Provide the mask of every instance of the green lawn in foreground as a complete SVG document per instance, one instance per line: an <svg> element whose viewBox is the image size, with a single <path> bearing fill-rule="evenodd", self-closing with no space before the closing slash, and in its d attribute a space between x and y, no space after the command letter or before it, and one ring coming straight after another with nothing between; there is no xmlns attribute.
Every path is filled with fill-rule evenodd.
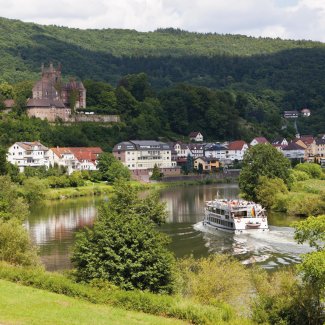
<svg viewBox="0 0 325 325"><path fill-rule="evenodd" d="M65 324L69 325L78 324L96 325L105 324L115 324L119 325L125 324L129 325L138 324L153 324L157 325L174 324L186 324L178 320L159 317L137 312L133 312L107 306L93 304L50 292L23 286L6 281L0 279L0 325L19 324L19 325L28 324L56 325Z"/></svg>

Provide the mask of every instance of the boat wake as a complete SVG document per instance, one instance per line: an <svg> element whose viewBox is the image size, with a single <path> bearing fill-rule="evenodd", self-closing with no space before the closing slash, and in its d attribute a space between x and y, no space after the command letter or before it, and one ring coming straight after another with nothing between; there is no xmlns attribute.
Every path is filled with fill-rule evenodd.
<svg viewBox="0 0 325 325"><path fill-rule="evenodd" d="M268 232L262 232L254 231L243 233L238 235L205 227L201 221L194 225L194 229L203 233L203 237L210 252L221 253L228 253L236 256L244 264L250 264L257 263L267 269L272 269L283 265L287 265L300 262L300 255L313 250L306 244L302 245L297 243L294 239L294 229L289 227L280 227L270 226Z"/></svg>

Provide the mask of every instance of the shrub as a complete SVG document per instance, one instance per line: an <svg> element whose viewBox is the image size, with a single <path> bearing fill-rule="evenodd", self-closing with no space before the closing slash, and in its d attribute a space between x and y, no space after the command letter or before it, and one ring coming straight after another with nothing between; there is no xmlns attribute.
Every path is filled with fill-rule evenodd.
<svg viewBox="0 0 325 325"><path fill-rule="evenodd" d="M30 240L28 232L26 230L20 223L17 219L13 219L6 221L0 220L0 260L17 265L34 266L38 264L39 262L36 249L32 244Z"/></svg>
<svg viewBox="0 0 325 325"><path fill-rule="evenodd" d="M276 196L281 193L282 194L287 194L288 190L283 180L279 178L275 178L271 179L264 176L259 177L259 182L256 191L257 200L264 206L268 208L272 207L275 204L276 200Z"/></svg>
<svg viewBox="0 0 325 325"><path fill-rule="evenodd" d="M290 182L291 184L299 181L304 181L310 179L311 177L308 173L302 170L294 169L290 171Z"/></svg>
<svg viewBox="0 0 325 325"><path fill-rule="evenodd" d="M183 259L178 262L178 268L180 276L179 285L181 295L203 304L215 305L224 302L237 306L247 306L250 298L249 293L251 288L250 273L242 264L230 256L224 255L212 255L206 258L196 259L192 257Z"/></svg>
<svg viewBox="0 0 325 325"><path fill-rule="evenodd" d="M302 163L295 166L295 170L306 172L311 178L319 179L322 175L323 174L321 166L315 163Z"/></svg>
<svg viewBox="0 0 325 325"><path fill-rule="evenodd" d="M289 196L289 199L287 203L287 212L292 215L304 215L302 216L317 215L323 213L325 210L325 204L320 195L316 194L301 192L297 192Z"/></svg>
<svg viewBox="0 0 325 325"><path fill-rule="evenodd" d="M44 190L46 189L46 185L43 180L41 180L35 177L31 178L28 178L24 180L23 185L23 194L25 198L29 204L38 202L39 201L44 198Z"/></svg>

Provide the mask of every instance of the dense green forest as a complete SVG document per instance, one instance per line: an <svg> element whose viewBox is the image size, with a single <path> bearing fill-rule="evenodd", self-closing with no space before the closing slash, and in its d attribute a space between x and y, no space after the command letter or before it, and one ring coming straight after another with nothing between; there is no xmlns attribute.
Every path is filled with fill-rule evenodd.
<svg viewBox="0 0 325 325"><path fill-rule="evenodd" d="M176 139L187 135L190 131L199 130L209 139L221 140L242 138L247 140L260 134L271 138L281 135L291 137L295 134L292 123L280 119L284 110L311 108L312 114L311 118L298 120L299 131L303 134L325 133L325 43L249 37L238 35L201 34L174 29L162 29L145 33L132 30L85 30L54 26L45 26L0 18L0 82L16 83L39 79L40 63L62 63L64 77L75 76L84 81L87 89L87 105L94 110L121 115L123 124L114 127L120 132L107 128L84 125L70 127L74 134L78 134L75 143L102 143L112 131L113 137L107 147L111 147L113 141L130 138L159 138ZM51 144L61 145L60 136L51 137ZM63 126L50 126L54 129Z"/></svg>

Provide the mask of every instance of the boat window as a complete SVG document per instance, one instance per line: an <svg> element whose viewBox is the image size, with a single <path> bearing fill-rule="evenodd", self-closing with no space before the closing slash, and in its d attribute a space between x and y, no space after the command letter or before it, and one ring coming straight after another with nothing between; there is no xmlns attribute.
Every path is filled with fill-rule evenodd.
<svg viewBox="0 0 325 325"><path fill-rule="evenodd" d="M247 217L247 211L236 211L235 213L235 217Z"/></svg>

